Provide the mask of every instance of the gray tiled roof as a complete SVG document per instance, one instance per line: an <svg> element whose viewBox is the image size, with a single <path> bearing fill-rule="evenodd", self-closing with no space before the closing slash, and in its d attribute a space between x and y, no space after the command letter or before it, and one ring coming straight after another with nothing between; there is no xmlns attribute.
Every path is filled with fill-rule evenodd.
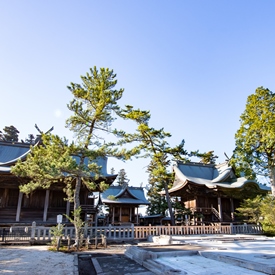
<svg viewBox="0 0 275 275"><path fill-rule="evenodd" d="M108 174L107 171L107 162L108 158L106 157L98 157L95 161L99 167L100 165L101 167L101 175L105 177L111 176L115 176L116 175ZM87 164L88 166L88 158L86 158L84 162L86 166ZM73 158L77 161L75 162L79 162L79 158L74 156ZM93 173L90 175L93 176Z"/></svg>
<svg viewBox="0 0 275 275"><path fill-rule="evenodd" d="M146 205L150 204L146 198L145 199L144 191L142 187L132 187L126 186L128 187L116 186L111 186L101 194L101 199L104 204L131 204L142 205ZM110 196L115 196L116 198L115 200L111 200L107 198ZM127 197L123 197L124 192L128 192L129 196Z"/></svg>
<svg viewBox="0 0 275 275"><path fill-rule="evenodd" d="M12 143L8 142L0 141L0 173L9 173L10 171L10 166L20 159L25 159L25 158L30 151L30 144L24 143Z"/></svg>
<svg viewBox="0 0 275 275"><path fill-rule="evenodd" d="M10 171L10 167L11 165L16 163L16 161L20 159L24 160L26 157L30 152L30 144L26 143L12 143L8 142L0 141L0 173L9 173ZM96 160L96 161L99 166L101 166L101 175L105 177L113 176L114 177L116 175L111 175L107 173L107 158L105 157L101 157ZM86 159L85 163L88 164L88 159Z"/></svg>
<svg viewBox="0 0 275 275"><path fill-rule="evenodd" d="M259 184L253 180L249 180L243 177L237 178L232 168L228 164L227 162L217 165L210 165L199 163L185 163L177 162L173 167L175 174L175 180L173 186L168 192L173 192L179 190L185 186L188 182L192 182L193 184L202 185L212 189L218 187L232 189L237 188L241 188L249 183L255 184L261 190L266 191L270 191L270 187L263 185Z"/></svg>
<svg viewBox="0 0 275 275"><path fill-rule="evenodd" d="M18 159L23 157L27 155L30 150L30 146L29 144L21 143L14 143L4 142L0 142L0 166L8 165L18 160Z"/></svg>

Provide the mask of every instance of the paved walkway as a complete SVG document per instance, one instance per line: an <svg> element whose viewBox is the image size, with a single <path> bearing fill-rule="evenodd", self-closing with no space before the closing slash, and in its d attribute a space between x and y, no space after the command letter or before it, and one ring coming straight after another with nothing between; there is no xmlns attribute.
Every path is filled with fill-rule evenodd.
<svg viewBox="0 0 275 275"><path fill-rule="evenodd" d="M160 247L141 246L143 250L151 251L157 254L157 258L154 261L161 265L166 266L166 270L172 274L228 274L275 274L275 238L269 238L261 236L243 235L219 235L209 236L173 237L173 242L180 243L177 245L172 245ZM179 253L188 250L191 252L184 254Z"/></svg>

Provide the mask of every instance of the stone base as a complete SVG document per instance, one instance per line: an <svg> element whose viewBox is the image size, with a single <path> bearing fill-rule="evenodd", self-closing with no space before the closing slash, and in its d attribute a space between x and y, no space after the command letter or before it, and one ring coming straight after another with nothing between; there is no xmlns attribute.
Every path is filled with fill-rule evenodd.
<svg viewBox="0 0 275 275"><path fill-rule="evenodd" d="M150 242L152 242L157 245L167 245L172 244L172 236L168 235L153 236L149 235L147 240Z"/></svg>

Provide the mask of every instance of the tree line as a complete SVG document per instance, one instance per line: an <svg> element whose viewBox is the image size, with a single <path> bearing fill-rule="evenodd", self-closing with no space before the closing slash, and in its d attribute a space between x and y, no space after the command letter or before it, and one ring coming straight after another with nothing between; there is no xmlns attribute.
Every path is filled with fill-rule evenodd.
<svg viewBox="0 0 275 275"><path fill-rule="evenodd" d="M9 126L5 126L2 130L2 132L0 129L0 141L13 142L20 142L19 139L19 131L15 126L11 125ZM26 140L22 140L20 141L24 143L28 143L32 144L36 141L39 136L38 134L36 137L32 134L30 134L29 133L28 138L24 139Z"/></svg>

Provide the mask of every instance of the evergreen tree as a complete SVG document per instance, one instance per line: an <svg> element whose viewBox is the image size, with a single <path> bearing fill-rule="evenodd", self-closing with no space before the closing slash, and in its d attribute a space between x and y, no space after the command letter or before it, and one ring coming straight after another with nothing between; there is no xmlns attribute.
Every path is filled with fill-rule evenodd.
<svg viewBox="0 0 275 275"><path fill-rule="evenodd" d="M12 125L10 126L6 126L3 130L3 132L1 132L0 139L4 141L13 142L18 142L19 138L18 134L21 133Z"/></svg>
<svg viewBox="0 0 275 275"><path fill-rule="evenodd" d="M216 159L219 157L215 155L214 152L215 151L209 151L204 153L199 153L198 156L199 158L200 156L201 160L200 162L206 164L214 164L216 163Z"/></svg>
<svg viewBox="0 0 275 275"><path fill-rule="evenodd" d="M262 196L259 196L259 195L254 198L249 198L244 200L240 205L240 207L235 210L239 211L235 214L242 217L245 222L252 223L257 223L260 221L261 213L260 207L262 200Z"/></svg>
<svg viewBox="0 0 275 275"><path fill-rule="evenodd" d="M262 224L265 232L274 236L275 234L275 198L272 196L268 195L264 197L262 202L260 205L261 214L260 221Z"/></svg>
<svg viewBox="0 0 275 275"><path fill-rule="evenodd" d="M150 169L150 174L154 176L158 181L160 186L165 189L166 199L171 219L171 223L174 224L174 219L170 197L168 191L168 187L171 182L171 173L168 172L168 167L170 167L171 157L179 159L185 161L186 159L187 152L184 148L184 140L178 146L172 147L169 144L166 139L172 136L170 133L164 131L164 129L157 130L149 126L150 115L149 111L142 111L138 109L136 110L131 106L127 105L125 109L120 112L120 114L123 118L132 120L137 123L137 128L135 133L131 134L123 132L117 132L117 136L118 135L123 138L120 144L131 143L139 143L132 150L133 153L139 153L143 157L150 157L153 164Z"/></svg>
<svg viewBox="0 0 275 275"><path fill-rule="evenodd" d="M111 170L111 174L114 175L115 174L115 170L112 166Z"/></svg>
<svg viewBox="0 0 275 275"><path fill-rule="evenodd" d="M165 216L165 213L168 208L168 204L166 199L162 194L161 196L161 192L164 188L165 187L161 184L160 184L158 176L155 176L153 172L155 168L155 164L152 160L148 166L147 171L149 174L148 183L149 181L147 197L148 195L148 200L150 204L147 209L147 214L150 215L163 214L161 215Z"/></svg>
<svg viewBox="0 0 275 275"><path fill-rule="evenodd" d="M201 159L200 162L206 164L214 164L216 163L216 159L219 157L215 155L213 150L211 151L209 151L204 153L200 153L198 149L197 151L193 151L189 153L189 156L192 157L197 157Z"/></svg>
<svg viewBox="0 0 275 275"><path fill-rule="evenodd" d="M120 186L124 186L128 184L129 180L127 177L125 170L126 169L121 169L118 173L116 180L117 184Z"/></svg>
<svg viewBox="0 0 275 275"><path fill-rule="evenodd" d="M150 204L147 209L147 214L150 215L154 215L161 214L165 217L165 213L168 208L168 205L165 197L159 194L161 191L159 187L154 185L152 185L148 191L147 196L148 194L148 200L150 203Z"/></svg>
<svg viewBox="0 0 275 275"><path fill-rule="evenodd" d="M263 227L264 232L268 234L275 235L275 198L271 195L261 196L259 195L254 198L249 198L245 200L241 203L240 207L235 210L239 211L235 215L241 216L245 222L257 224L260 223Z"/></svg>
<svg viewBox="0 0 275 275"><path fill-rule="evenodd" d="M256 89L255 93L248 97L245 110L240 118L241 125L235 136L236 148L235 148L233 157L231 161L237 172L243 171L248 178L255 178L255 175L269 176L271 185L272 195L275 196L275 119L275 94L269 90L262 87Z"/></svg>
<svg viewBox="0 0 275 275"><path fill-rule="evenodd" d="M26 162L18 162L12 170L12 172L19 176L27 177L32 179L29 183L21 186L20 191L29 193L38 188L49 188L51 184L61 180L65 185L64 187L69 199L74 201L74 216L73 221L76 235L75 246L79 249L82 222L80 216L81 211L80 204L80 189L82 184L86 185L90 190L103 190L107 187L103 180L98 186L95 182L100 177L100 167L97 165L96 158L110 154L118 157L127 158L128 156L126 150L117 150L100 143L100 133L112 132L111 127L115 115L120 109L118 102L123 94L124 89L116 90L114 88L117 83L116 76L112 70L102 68L98 71L95 66L86 76L81 76L82 84L71 83L68 88L73 95L73 99L68 105L69 110L74 113L66 122L66 126L75 133L76 140L70 144L66 140L50 134L42 134L43 146L33 147L32 154L28 156ZM89 159L88 165L84 160Z"/></svg>
<svg viewBox="0 0 275 275"><path fill-rule="evenodd" d="M28 143L32 144L35 143L35 138L33 134L29 134L28 136L29 137L25 139L25 142Z"/></svg>

